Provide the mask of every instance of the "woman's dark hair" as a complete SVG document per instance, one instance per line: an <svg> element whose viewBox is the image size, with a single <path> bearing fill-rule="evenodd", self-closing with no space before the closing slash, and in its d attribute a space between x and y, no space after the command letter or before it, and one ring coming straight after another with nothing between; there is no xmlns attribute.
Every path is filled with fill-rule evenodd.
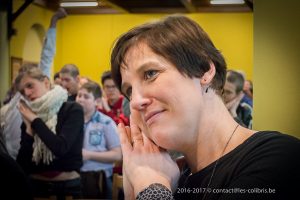
<svg viewBox="0 0 300 200"><path fill-rule="evenodd" d="M204 73L210 69L210 64L213 63L216 69L216 74L210 87L214 89L220 94L223 88L225 82L226 72L226 63L221 53L216 48L204 30L194 21L184 16L178 15L171 15L159 21L142 25L134 28L119 37L113 48L111 55L111 67L112 77L120 91L121 89L122 79L120 71L120 68L127 65L126 61L124 60L127 52L131 47L140 43L144 43L148 45L153 52L165 58L173 64L174 64L179 72L189 77L202 77Z"/></svg>

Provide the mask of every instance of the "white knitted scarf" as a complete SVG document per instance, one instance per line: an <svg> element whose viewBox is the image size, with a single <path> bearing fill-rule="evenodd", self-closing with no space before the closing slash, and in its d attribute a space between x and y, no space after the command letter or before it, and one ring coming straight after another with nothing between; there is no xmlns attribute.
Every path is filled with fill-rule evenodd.
<svg viewBox="0 0 300 200"><path fill-rule="evenodd" d="M56 85L54 87L41 97L30 102L28 104L34 113L45 122L46 125L55 135L56 133L57 115L63 103L66 102L68 96L67 91L60 86ZM53 161L54 156L52 152L48 148L41 140L37 134L34 134L33 153L32 160L37 164L42 160L43 164L48 164Z"/></svg>

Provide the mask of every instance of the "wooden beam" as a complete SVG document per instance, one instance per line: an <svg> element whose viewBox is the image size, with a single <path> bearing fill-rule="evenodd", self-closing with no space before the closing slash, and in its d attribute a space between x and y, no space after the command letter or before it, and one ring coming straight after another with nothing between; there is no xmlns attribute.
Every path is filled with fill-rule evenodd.
<svg viewBox="0 0 300 200"><path fill-rule="evenodd" d="M130 9L130 12L133 13L137 13L141 14L145 13L149 14L150 13L154 14L152 13L159 14L164 14L168 13L166 14L183 13L187 13L187 10L186 9L182 7L183 8L174 8L168 7L170 8L134 8Z"/></svg>
<svg viewBox="0 0 300 200"><path fill-rule="evenodd" d="M12 22L27 8L33 1L34 0L26 0L16 12L12 14Z"/></svg>
<svg viewBox="0 0 300 200"><path fill-rule="evenodd" d="M34 2L33 3L40 6L45 7L47 6L46 0L34 0Z"/></svg>
<svg viewBox="0 0 300 200"><path fill-rule="evenodd" d="M246 5L253 11L253 0L245 0Z"/></svg>
<svg viewBox="0 0 300 200"><path fill-rule="evenodd" d="M112 0L101 0L99 4L100 6L102 2L103 4L104 2L104 4L109 6L115 10L121 13L129 13L129 11L113 2Z"/></svg>
<svg viewBox="0 0 300 200"><path fill-rule="evenodd" d="M184 6L187 10L188 12L193 13L197 12L197 8L193 5L192 0L180 0L180 1Z"/></svg>

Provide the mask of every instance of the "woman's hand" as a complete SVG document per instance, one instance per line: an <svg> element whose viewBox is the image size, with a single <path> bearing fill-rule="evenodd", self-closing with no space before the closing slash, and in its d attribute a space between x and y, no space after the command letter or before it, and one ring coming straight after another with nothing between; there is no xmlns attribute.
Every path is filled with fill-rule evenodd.
<svg viewBox="0 0 300 200"><path fill-rule="evenodd" d="M171 158L167 151L159 147L150 140L141 130L142 129L135 124L141 124L139 120L140 118L138 111L132 111L132 115L135 116L131 118L131 127L126 127L125 128L123 124L119 124L118 128L120 133L121 145L123 156L123 166L124 168L123 173L127 177L129 185L132 187L135 196L140 192L151 184L156 183L160 183L164 185L173 191L176 189L179 176L179 170L177 165Z"/></svg>
<svg viewBox="0 0 300 200"><path fill-rule="evenodd" d="M31 128L31 122L38 117L37 116L33 111L32 113L32 111L23 100L20 100L19 105L19 111L21 115L26 126L26 131L29 135L33 136L33 132Z"/></svg>
<svg viewBox="0 0 300 200"><path fill-rule="evenodd" d="M33 120L37 118L37 116L28 106L23 100L20 100L19 105L19 110L23 118L24 119L31 123Z"/></svg>

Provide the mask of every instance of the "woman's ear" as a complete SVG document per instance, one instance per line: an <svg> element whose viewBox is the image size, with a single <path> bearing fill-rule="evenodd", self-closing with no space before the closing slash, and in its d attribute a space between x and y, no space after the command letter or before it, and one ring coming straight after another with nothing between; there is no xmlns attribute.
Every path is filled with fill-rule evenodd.
<svg viewBox="0 0 300 200"><path fill-rule="evenodd" d="M210 64L210 69L206 72L204 74L201 78L200 81L201 85L209 85L212 81L214 77L216 72L215 66L211 61Z"/></svg>

